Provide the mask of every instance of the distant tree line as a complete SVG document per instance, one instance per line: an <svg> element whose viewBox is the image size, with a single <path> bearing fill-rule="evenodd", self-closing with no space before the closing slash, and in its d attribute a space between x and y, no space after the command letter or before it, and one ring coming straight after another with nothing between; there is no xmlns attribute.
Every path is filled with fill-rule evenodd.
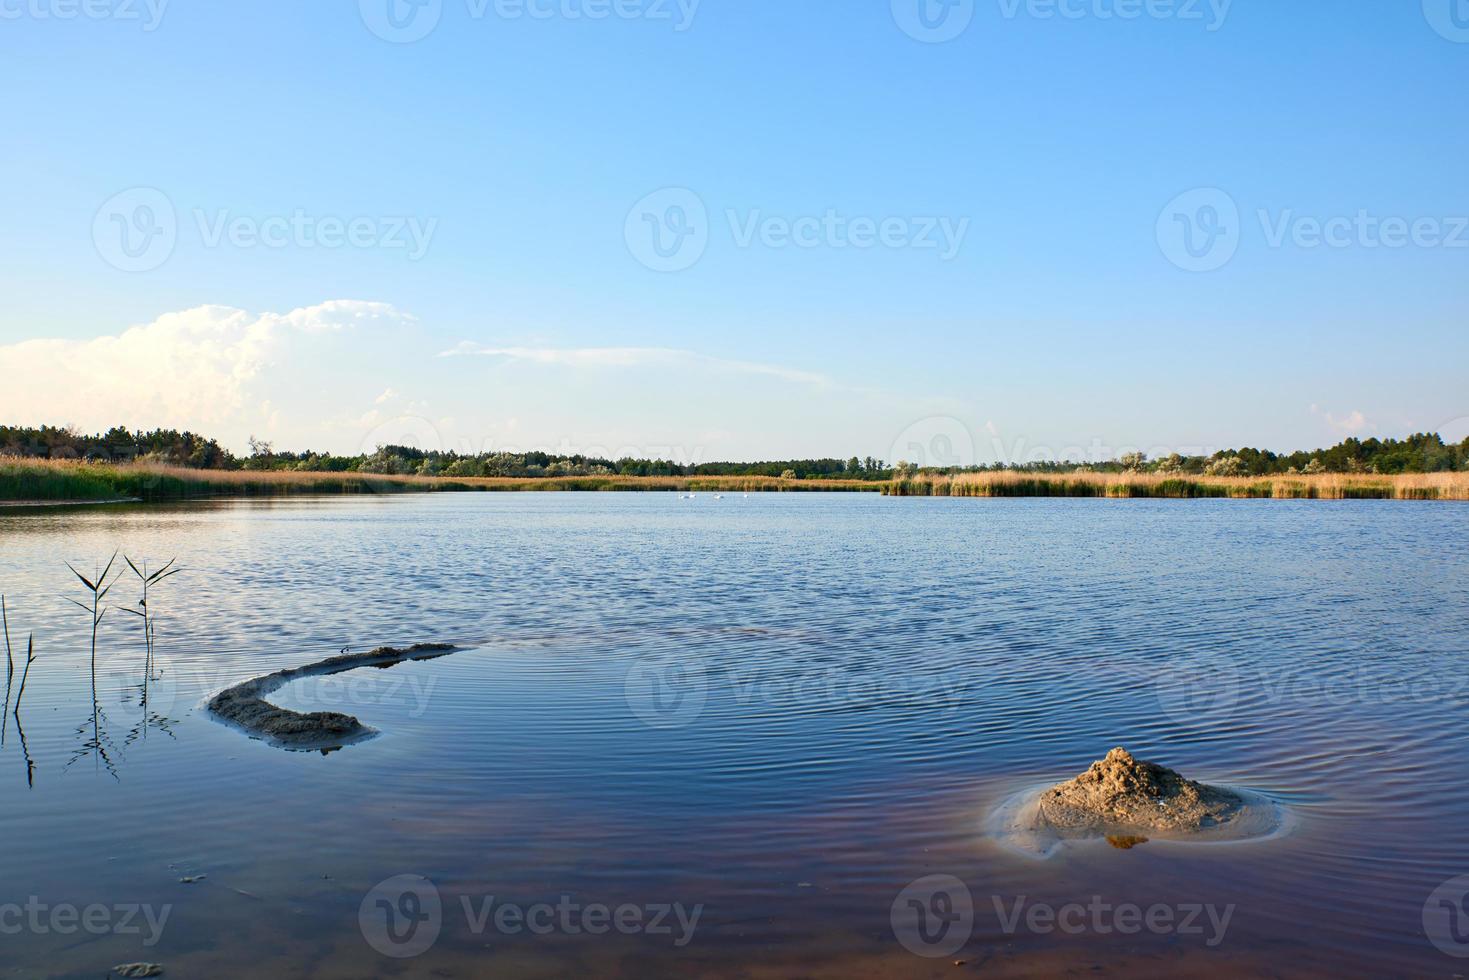
<svg viewBox="0 0 1469 980"><path fill-rule="evenodd" d="M1015 469L1039 472L1071 472L1079 470L1102 472L1145 472L1171 475L1254 476L1333 473L1346 474L1388 474L1469 471L1469 437L1457 444L1446 443L1437 433L1417 433L1403 439L1349 438L1331 448L1282 454L1253 448L1227 449L1208 456L1182 456L1176 453L1151 459L1141 452L1126 453L1106 463L1045 462L1014 466L997 465L975 468L992 470Z"/></svg>
<svg viewBox="0 0 1469 980"><path fill-rule="evenodd" d="M760 476L812 479L885 480L914 473L915 467L902 461L892 464L870 457L686 464L665 460L552 454L539 451L466 454L391 445L378 447L372 454L344 456L327 453L277 451L271 443L251 437L249 456L237 457L214 440L191 432L166 429L131 431L119 426L97 435L82 434L69 427L0 426L0 455L113 462L145 461L203 469L283 470L464 477L651 476ZM1169 455L1152 459L1141 453L1128 453L1108 462L1051 461L948 468L937 472L1013 470L1042 473L1062 473L1086 470L1101 472L1142 472L1187 475L1250 476L1327 473L1419 473L1469 470L1469 439L1449 445L1438 434L1420 433L1402 439L1350 438L1328 449L1281 454L1252 448L1231 449L1204 456Z"/></svg>
<svg viewBox="0 0 1469 980"><path fill-rule="evenodd" d="M70 427L42 426L38 428L0 425L0 455L117 462L143 458L201 469L232 469L240 467L236 458L214 440L186 431L158 429L147 432L115 427L104 433L93 435L82 434Z"/></svg>
<svg viewBox="0 0 1469 980"><path fill-rule="evenodd" d="M283 470L464 477L649 476L755 476L881 480L890 479L893 470L878 458L823 459L685 464L663 459L607 458L579 454L567 455L538 451L465 454L394 445L379 446L372 454L345 456L321 452L294 452L276 449L272 443L251 437L248 455L237 457L213 439L177 430L130 431L118 426L100 434L84 434L70 427L0 426L0 456L123 462L142 461L204 469L243 470Z"/></svg>

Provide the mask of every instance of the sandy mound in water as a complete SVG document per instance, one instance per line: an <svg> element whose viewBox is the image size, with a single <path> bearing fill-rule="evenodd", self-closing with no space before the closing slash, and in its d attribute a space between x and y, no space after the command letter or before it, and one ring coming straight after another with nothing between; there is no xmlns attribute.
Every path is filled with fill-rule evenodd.
<svg viewBox="0 0 1469 980"><path fill-rule="evenodd" d="M1052 826L1065 829L1122 829L1146 831L1195 831L1225 823L1244 806L1244 800L1236 793L1194 782L1163 766L1135 759L1129 752L1119 746L1074 779L1048 789L1039 799L1041 817Z"/></svg>
<svg viewBox="0 0 1469 980"><path fill-rule="evenodd" d="M432 659L457 651L456 646L439 643L422 643L403 649L384 647L362 654L344 654L301 667L283 670L244 682L219 693L207 702L207 709L221 720L239 727L253 736L289 749L329 751L371 737L377 733L353 716L334 712L302 713L279 707L266 700L267 696L289 683L306 677L336 674L361 667L389 668L403 662Z"/></svg>
<svg viewBox="0 0 1469 980"><path fill-rule="evenodd" d="M1197 783L1164 766L1136 759L1124 748L1116 748L1075 779L1048 787L1033 787L1004 799L988 819L988 829L1003 845L1032 856L1048 856L1068 840L1106 839L1114 847L1129 849L1154 840L1217 842L1246 840L1273 836L1286 826L1286 812L1261 794Z"/></svg>

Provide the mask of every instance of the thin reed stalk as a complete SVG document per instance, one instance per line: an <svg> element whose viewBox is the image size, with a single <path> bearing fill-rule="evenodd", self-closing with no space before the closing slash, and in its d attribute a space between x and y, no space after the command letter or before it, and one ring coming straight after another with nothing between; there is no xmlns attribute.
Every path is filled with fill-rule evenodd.
<svg viewBox="0 0 1469 980"><path fill-rule="evenodd" d="M6 686L4 708L0 713L0 745L3 745L8 733L8 725L14 668L12 651L8 628L8 612L4 596L0 594L0 623L3 623L3 628L7 659L7 665Z"/></svg>
<svg viewBox="0 0 1469 980"><path fill-rule="evenodd" d="M182 570L173 567L177 559L171 559L160 569L149 574L145 560L141 569L125 554L124 560L140 581L142 593L138 609L122 608L126 612L141 618L143 625L145 644L145 667L142 694L144 713L146 718L149 684L152 678L156 632L156 618L149 600L150 588Z"/></svg>
<svg viewBox="0 0 1469 980"><path fill-rule="evenodd" d="M14 672L14 668L10 637L8 631L8 612L4 595L0 595L0 622L3 622L3 627L7 658L6 695L5 703L8 709L12 681Z"/></svg>
<svg viewBox="0 0 1469 980"><path fill-rule="evenodd" d="M30 666L35 660L33 649L34 633L28 637L27 656L24 670L22 674L20 686L17 692L13 714L14 714L18 723L21 703L27 683Z"/></svg>
<svg viewBox="0 0 1469 980"><path fill-rule="evenodd" d="M89 614L91 621L91 674L95 698L96 679L97 639L98 627L108 608L100 604L112 587L106 580L112 569L118 552L114 552L113 556L95 582L86 578L67 562L67 566L91 593L91 607L68 596L68 600Z"/></svg>

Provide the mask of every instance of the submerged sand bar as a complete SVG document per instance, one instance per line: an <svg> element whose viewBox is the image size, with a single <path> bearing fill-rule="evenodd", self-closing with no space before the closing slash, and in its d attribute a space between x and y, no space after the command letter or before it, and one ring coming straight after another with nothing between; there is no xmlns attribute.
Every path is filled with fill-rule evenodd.
<svg viewBox="0 0 1469 980"><path fill-rule="evenodd" d="M457 651L451 644L427 643L401 649L384 647L360 654L344 654L300 667L278 671L228 688L208 700L207 709L221 720L237 726L253 736L290 749L313 750L336 748L372 737L377 732L352 716L335 712L300 713L270 704L265 698L287 684L303 678L335 674L363 667L388 668L404 662L433 659Z"/></svg>

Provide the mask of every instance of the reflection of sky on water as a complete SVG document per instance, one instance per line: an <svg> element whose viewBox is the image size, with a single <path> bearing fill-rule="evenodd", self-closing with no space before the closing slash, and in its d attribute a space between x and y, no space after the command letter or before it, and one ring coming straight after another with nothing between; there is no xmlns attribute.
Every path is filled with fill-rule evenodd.
<svg viewBox="0 0 1469 980"><path fill-rule="evenodd" d="M19 721L9 717L0 762L0 839L8 888L58 901L174 904L161 946L146 950L122 937L7 936L7 959L89 978L114 963L153 959L185 975L244 976L242 964L314 977L380 968L357 929L357 905L377 881L404 873L432 878L452 909L465 897L704 903L697 939L675 952L641 937L483 937L456 920L404 976L493 962L499 969L650 973L717 969L739 955L757 973L926 971L891 935L887 906L908 881L940 871L967 881L978 907L968 957L996 973L1097 964L1141 972L1241 970L1289 959L1300 969L1424 973L1444 965L1419 923L1424 901L1466 854L1463 690L1466 533L1460 505L1369 503L882 500L868 497L774 496L688 502L669 495L592 494L280 501L0 517L11 633L36 631L37 652ZM1257 787L1289 802L1302 819L1296 834L1257 848L1087 847L1050 862L1015 862L978 834L985 810L1017 785L1072 774L1116 743L1200 777ZM353 713L383 735L329 756L279 751L208 720L199 707L208 694L247 677L339 653L423 640L462 641L476 648L445 659L292 684L275 698L283 706ZM1208 951L1176 937L1005 935L991 900L1025 894L1035 900L1208 901L1238 905L1226 943ZM117 549L188 568L155 596L159 648L143 706L143 634L126 616L103 622L94 715L84 614L62 601L77 586L62 562L85 569Z"/></svg>

